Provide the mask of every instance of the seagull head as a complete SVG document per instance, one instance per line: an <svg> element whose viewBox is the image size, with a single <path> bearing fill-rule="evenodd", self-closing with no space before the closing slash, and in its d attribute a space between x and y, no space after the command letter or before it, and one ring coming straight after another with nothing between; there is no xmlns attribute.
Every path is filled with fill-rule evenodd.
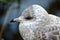
<svg viewBox="0 0 60 40"><path fill-rule="evenodd" d="M30 6L23 11L20 17L14 19L12 20L18 22L22 22L33 21L46 21L48 18L48 14L44 8L38 5L34 5Z"/></svg>

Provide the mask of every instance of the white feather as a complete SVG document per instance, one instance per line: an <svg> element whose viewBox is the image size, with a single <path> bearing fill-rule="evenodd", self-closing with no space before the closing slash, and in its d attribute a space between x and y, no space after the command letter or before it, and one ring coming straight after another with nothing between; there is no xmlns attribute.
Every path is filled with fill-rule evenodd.
<svg viewBox="0 0 60 40"><path fill-rule="evenodd" d="M49 14L46 11L44 8L38 5L33 5L24 10L23 13L21 15L19 20L24 19L22 21L21 20L19 25L19 31L21 35L24 40L56 40L56 39L59 40L59 38L57 38L57 36L59 37L60 34L57 34L57 36L54 34L53 33L57 33L57 32L60 33L59 29L60 30L60 18L56 16ZM28 19L26 19L26 17L29 17L29 16L34 18L28 20ZM23 19L22 16L23 16ZM54 36L56 36L54 37ZM57 30L57 31L56 30ZM56 37L56 38L55 38Z"/></svg>

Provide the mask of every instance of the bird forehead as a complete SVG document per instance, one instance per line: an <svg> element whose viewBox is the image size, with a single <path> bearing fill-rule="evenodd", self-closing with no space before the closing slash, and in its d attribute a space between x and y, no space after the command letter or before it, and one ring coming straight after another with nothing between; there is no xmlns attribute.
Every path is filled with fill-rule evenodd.
<svg viewBox="0 0 60 40"><path fill-rule="evenodd" d="M38 5L34 5L30 6L24 10L22 14L30 14L34 13L34 11L38 9L40 10L44 9L40 6Z"/></svg>
<svg viewBox="0 0 60 40"><path fill-rule="evenodd" d="M24 16L35 16L40 15L38 16L44 15L48 15L48 14L44 8L39 5L33 5L31 6L30 6L23 11L22 14Z"/></svg>

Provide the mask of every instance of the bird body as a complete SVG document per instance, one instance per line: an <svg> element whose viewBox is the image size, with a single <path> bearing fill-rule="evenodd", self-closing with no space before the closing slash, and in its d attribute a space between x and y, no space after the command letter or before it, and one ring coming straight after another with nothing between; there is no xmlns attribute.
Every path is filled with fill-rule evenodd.
<svg viewBox="0 0 60 40"><path fill-rule="evenodd" d="M19 31L21 35L24 40L57 40L55 39L59 40L58 36L59 38L60 36L59 37L60 33L59 35L60 31L60 18L56 16L49 14L48 14L44 8L38 5L33 5L24 10L20 17L19 18L15 18L14 21L20 22L19 27ZM57 34L57 35L56 36L56 34Z"/></svg>

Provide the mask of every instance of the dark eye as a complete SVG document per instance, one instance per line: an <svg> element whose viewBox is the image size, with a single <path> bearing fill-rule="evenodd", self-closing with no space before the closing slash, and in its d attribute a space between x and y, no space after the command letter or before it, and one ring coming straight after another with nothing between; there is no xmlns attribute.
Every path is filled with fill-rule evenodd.
<svg viewBox="0 0 60 40"><path fill-rule="evenodd" d="M29 20L33 19L33 17L26 17L25 19Z"/></svg>

